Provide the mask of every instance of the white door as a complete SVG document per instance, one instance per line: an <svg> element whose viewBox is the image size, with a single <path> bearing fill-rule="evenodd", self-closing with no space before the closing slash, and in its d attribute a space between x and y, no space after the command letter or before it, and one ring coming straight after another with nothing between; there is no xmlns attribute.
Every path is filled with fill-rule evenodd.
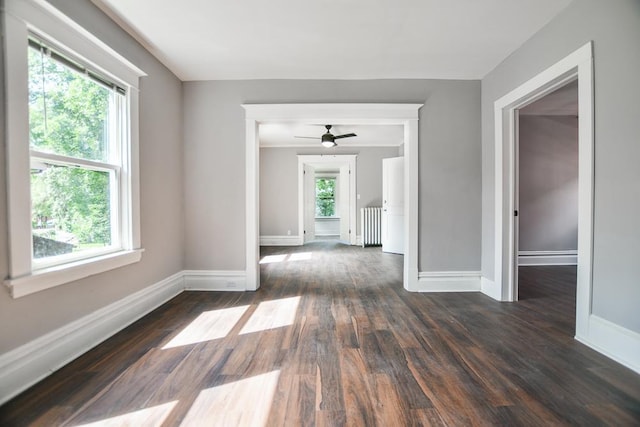
<svg viewBox="0 0 640 427"><path fill-rule="evenodd" d="M346 244L350 244L350 193L349 188L350 182L349 169L349 165L344 165L340 167L340 175L338 181L338 212L340 216L340 241Z"/></svg>
<svg viewBox="0 0 640 427"><path fill-rule="evenodd" d="M309 164L305 164L304 168L304 243L305 243L315 240L315 219L316 197L315 168Z"/></svg>
<svg viewBox="0 0 640 427"><path fill-rule="evenodd" d="M383 193L382 232L382 251L391 253L404 254L404 157L397 157L395 158L383 159Z"/></svg>

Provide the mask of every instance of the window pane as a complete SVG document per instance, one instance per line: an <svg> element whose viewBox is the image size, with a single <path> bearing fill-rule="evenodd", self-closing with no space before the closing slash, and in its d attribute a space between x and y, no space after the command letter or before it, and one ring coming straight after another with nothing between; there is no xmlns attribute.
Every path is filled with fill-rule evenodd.
<svg viewBox="0 0 640 427"><path fill-rule="evenodd" d="M316 216L320 217L335 216L335 190L336 182L335 178L316 178Z"/></svg>
<svg viewBox="0 0 640 427"><path fill-rule="evenodd" d="M31 148L39 151L99 161L109 161L109 110L115 93L109 89L44 54L33 47L29 47L29 124Z"/></svg>
<svg viewBox="0 0 640 427"><path fill-rule="evenodd" d="M33 237L33 258L41 258L111 246L111 216L110 189L111 173L87 170L75 167L48 165L34 161L31 170L32 219Z"/></svg>

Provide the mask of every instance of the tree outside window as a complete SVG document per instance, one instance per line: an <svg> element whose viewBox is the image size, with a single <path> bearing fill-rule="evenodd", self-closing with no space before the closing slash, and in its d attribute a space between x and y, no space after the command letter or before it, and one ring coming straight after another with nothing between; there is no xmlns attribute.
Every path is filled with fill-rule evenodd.
<svg viewBox="0 0 640 427"><path fill-rule="evenodd" d="M75 70L48 54L43 47L30 46L28 59L29 71L29 138L31 153L31 204L33 244L33 258L37 259L95 248L104 248L112 245L115 232L113 221L115 212L112 204L113 196L117 194L116 179L117 173L114 124L117 114L116 104L121 95L105 84Z"/></svg>
<svg viewBox="0 0 640 427"><path fill-rule="evenodd" d="M336 178L316 178L316 217L331 217L336 216Z"/></svg>

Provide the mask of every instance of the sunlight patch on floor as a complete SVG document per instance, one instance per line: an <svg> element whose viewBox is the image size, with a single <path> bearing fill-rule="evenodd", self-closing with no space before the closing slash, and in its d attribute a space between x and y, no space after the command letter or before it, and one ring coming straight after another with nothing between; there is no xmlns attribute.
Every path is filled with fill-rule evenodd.
<svg viewBox="0 0 640 427"><path fill-rule="evenodd" d="M247 305L203 312L168 343L161 349L165 349L224 338L237 323L250 306Z"/></svg>
<svg viewBox="0 0 640 427"><path fill-rule="evenodd" d="M161 426L178 401L177 400L163 404L146 408L136 411L97 421L85 424L75 425L75 427L114 427L131 426L150 427Z"/></svg>
<svg viewBox="0 0 640 427"><path fill-rule="evenodd" d="M276 263L282 262L286 259L287 255L288 254L285 254L281 255L269 255L262 258L259 263L261 264Z"/></svg>
<svg viewBox="0 0 640 427"><path fill-rule="evenodd" d="M293 324L300 300L300 296L262 302L258 306L255 311L240 332L241 335L251 333L292 325Z"/></svg>
<svg viewBox="0 0 640 427"><path fill-rule="evenodd" d="M280 370L275 370L270 372L203 390L199 394L180 425L184 427L199 426L246 426L257 427L266 426L275 391L279 380Z"/></svg>
<svg viewBox="0 0 640 427"><path fill-rule="evenodd" d="M293 261L308 260L312 258L312 252L302 252L298 253L294 253L290 255L288 261Z"/></svg>
<svg viewBox="0 0 640 427"><path fill-rule="evenodd" d="M272 255L263 256L259 263L262 264L278 263L286 261L295 261L310 260L313 256L313 252L299 252L299 253Z"/></svg>

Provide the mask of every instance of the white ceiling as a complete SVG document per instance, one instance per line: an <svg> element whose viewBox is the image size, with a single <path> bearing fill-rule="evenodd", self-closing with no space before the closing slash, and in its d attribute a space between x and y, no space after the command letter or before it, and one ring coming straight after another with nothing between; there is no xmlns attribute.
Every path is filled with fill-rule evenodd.
<svg viewBox="0 0 640 427"><path fill-rule="evenodd" d="M570 3L570 0L269 0L91 0L144 45L182 80L263 79L344 79L411 78L481 79Z"/></svg>
<svg viewBox="0 0 640 427"><path fill-rule="evenodd" d="M259 126L260 147L309 147L316 148L320 147L320 136L327 131L323 124L277 123L264 123ZM348 133L356 133L356 137L345 138L336 140L337 146L344 147L398 146L403 142L404 134L404 127L400 125L336 125L331 128L331 133L335 136ZM313 137L318 139L297 138L297 136Z"/></svg>

